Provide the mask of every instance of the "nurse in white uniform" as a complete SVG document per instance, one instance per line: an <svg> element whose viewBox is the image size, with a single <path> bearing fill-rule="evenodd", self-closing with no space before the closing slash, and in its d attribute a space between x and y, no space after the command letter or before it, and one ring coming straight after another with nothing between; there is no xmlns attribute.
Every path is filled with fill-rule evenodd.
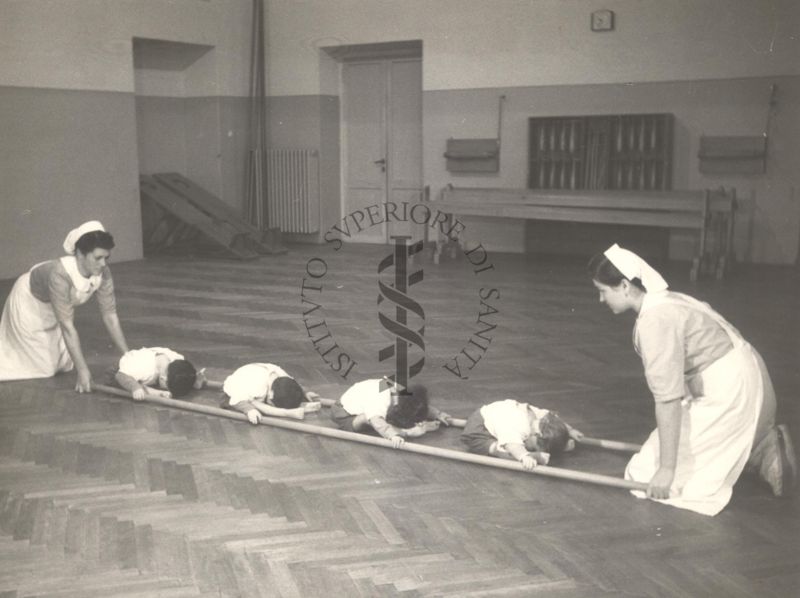
<svg viewBox="0 0 800 598"><path fill-rule="evenodd" d="M591 259L589 269L600 298L616 315L632 309L638 314L633 333L633 344L642 361L646 381L654 399L657 427L628 465L625 474L628 479L648 484L647 492L634 494L707 515L715 515L729 503L733 486L746 465L758 472L778 497L791 492L796 476L796 462L788 427L775 425L775 395L769 374L760 355L730 323L708 305L684 294L670 291L664 279L638 255L616 245Z"/></svg>
<svg viewBox="0 0 800 598"><path fill-rule="evenodd" d="M5 303L0 324L0 381L4 381L50 377L60 372L77 370L76 391L91 392L92 378L84 356L78 332L74 324L74 308L97 296L102 319L117 350L123 355L128 348L116 311L114 286L107 260L114 245L113 238L98 221L90 221L71 231L62 244L67 256L38 264L17 279Z"/></svg>

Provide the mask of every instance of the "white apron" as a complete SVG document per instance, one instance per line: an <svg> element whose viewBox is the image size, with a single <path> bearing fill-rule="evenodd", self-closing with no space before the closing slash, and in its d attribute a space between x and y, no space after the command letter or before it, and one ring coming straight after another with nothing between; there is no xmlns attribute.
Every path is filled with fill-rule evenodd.
<svg viewBox="0 0 800 598"><path fill-rule="evenodd" d="M4 381L50 377L59 372L72 370L74 366L51 304L40 301L30 291L30 270L17 279L6 301L0 322L0 381ZM74 256L65 256L59 259L73 282L70 292L70 302L74 305L84 304L101 284L102 276L83 277L80 273Z"/></svg>
<svg viewBox="0 0 800 598"><path fill-rule="evenodd" d="M681 427L675 478L671 487L671 498L657 501L711 516L720 512L728 503L732 494L732 488L747 463L752 448L758 420L764 398L764 382L756 352L727 321L703 303L684 295L679 300L666 295L662 298L654 298L649 307L666 303L685 305L699 310L713 318L728 333L734 349L694 377L682 402ZM625 471L625 479L648 483L659 467L659 436L657 428L651 434L638 453L632 457ZM645 498L645 492L631 491L639 498Z"/></svg>

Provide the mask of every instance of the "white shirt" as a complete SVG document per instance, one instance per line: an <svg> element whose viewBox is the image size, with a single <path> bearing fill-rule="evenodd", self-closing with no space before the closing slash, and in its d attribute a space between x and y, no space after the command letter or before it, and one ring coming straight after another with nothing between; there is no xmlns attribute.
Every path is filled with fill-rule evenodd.
<svg viewBox="0 0 800 598"><path fill-rule="evenodd" d="M369 419L376 417L385 418L388 410L391 405L392 396L391 387L383 379L369 379L352 385L343 395L340 400L342 407L351 415L364 415Z"/></svg>
<svg viewBox="0 0 800 598"><path fill-rule="evenodd" d="M273 397L272 385L278 377L290 377L283 369L276 365L268 363L254 363L245 365L239 368L226 378L223 384L223 391L230 399L228 403L232 406L242 402L255 401L270 402Z"/></svg>
<svg viewBox="0 0 800 598"><path fill-rule="evenodd" d="M494 402L484 406L480 410L486 429L498 440L498 446L502 448L509 444L524 444L524 441L530 437L532 424L539 421L549 412L545 409L540 409L526 403L521 403L511 399ZM535 424L534 431L538 428Z"/></svg>
<svg viewBox="0 0 800 598"><path fill-rule="evenodd" d="M173 351L167 348L155 347L151 348L143 348L136 350L131 350L124 354L120 359L118 368L120 372L129 376L138 382L142 384L150 386L158 383L159 377L159 373L157 367L157 356L164 355L168 358L170 363L176 360L184 359L184 356Z"/></svg>

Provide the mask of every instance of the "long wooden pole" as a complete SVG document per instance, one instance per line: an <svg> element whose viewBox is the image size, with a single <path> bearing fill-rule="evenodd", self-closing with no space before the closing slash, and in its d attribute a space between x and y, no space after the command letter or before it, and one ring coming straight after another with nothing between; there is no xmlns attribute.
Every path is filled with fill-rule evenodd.
<svg viewBox="0 0 800 598"><path fill-rule="evenodd" d="M576 442L584 445L597 447L624 452L637 452L641 449L641 445L613 440L602 439L584 436ZM467 420L460 418L452 418L450 426L460 428L464 428ZM336 401L332 399L328 399L319 397L315 399L321 403L324 407L331 407ZM206 381L207 388L222 389L223 382L213 381Z"/></svg>
<svg viewBox="0 0 800 598"><path fill-rule="evenodd" d="M392 443L387 439L341 430L276 418L262 416L260 424L296 431L383 447L392 448ZM439 457L464 462L517 471L527 472L519 462L408 442L405 442L398 450ZM645 490L648 485L613 477L546 466L538 466L529 472L540 475L627 489ZM149 397L143 400L149 403L182 410L247 422L246 414L215 407L171 399ZM105 385L94 384L94 389L99 391L133 400L129 392Z"/></svg>
<svg viewBox="0 0 800 598"><path fill-rule="evenodd" d="M641 449L641 445L613 440L602 439L584 436L576 442L580 444L590 446L594 446L606 449L627 452L637 452ZM467 420L460 418L452 418L450 426L460 428L464 428ZM325 407L331 407L336 401L332 399L318 397L315 400L320 402ZM223 382L213 381L206 381L207 388L222 389Z"/></svg>
<svg viewBox="0 0 800 598"><path fill-rule="evenodd" d="M584 436L576 442L580 444L599 447L607 449L628 452L637 452L641 449L641 445L611 440L588 437ZM465 428L467 419L453 418L451 422L451 426L461 428Z"/></svg>
<svg viewBox="0 0 800 598"><path fill-rule="evenodd" d="M580 444L599 447L611 450L626 452L639 452L641 449L641 445L618 441L595 438L587 437L584 436L577 441Z"/></svg>

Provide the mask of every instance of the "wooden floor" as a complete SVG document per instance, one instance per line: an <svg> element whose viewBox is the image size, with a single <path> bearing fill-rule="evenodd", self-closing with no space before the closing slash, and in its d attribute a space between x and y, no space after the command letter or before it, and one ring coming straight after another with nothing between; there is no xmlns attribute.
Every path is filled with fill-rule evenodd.
<svg viewBox="0 0 800 598"><path fill-rule="evenodd" d="M47 380L0 384L0 596L117 597L517 596L580 597L658 596L789 597L800 590L800 499L774 499L764 484L747 474L738 482L731 505L712 519L631 497L626 491L477 466L137 404L110 396L74 394L74 373ZM437 405L462 418L487 401L511 397L556 410L589 435L641 442L654 425L652 406L630 338L632 317L612 315L598 300L580 262L534 256L491 256L496 269L475 275L466 262L421 263L425 279L411 293L426 311L426 364L422 375ZM377 362L378 350L390 342L377 320L377 265L389 248L350 246L335 254L328 247L294 246L287 255L245 263L206 258L167 257L113 265L120 314L130 346L163 345L182 352L217 379L247 361L275 361L323 396L336 397L350 382L393 371ZM779 398L779 414L800 441L797 302L800 278L794 268L750 268L722 282L688 283L685 265L672 265L664 270L673 287L706 299L732 320L763 354L771 370ZM311 322L322 312L335 342L358 362L346 382L321 360L303 323L300 291L307 261L317 256L327 261L322 293L306 295L322 307L308 315ZM78 310L78 327L97 380L116 360L93 303ZM553 465L621 477L627 459L621 454L585 448ZM481 319L496 325L485 353L468 342L477 330L481 288L500 290L487 301L497 311ZM445 368L464 347L479 360L470 371L462 354L460 379ZM457 430L446 430L423 441L459 449ZM219 397L208 391L192 400L215 403ZM0 296L5 297L13 281L3 281Z"/></svg>

